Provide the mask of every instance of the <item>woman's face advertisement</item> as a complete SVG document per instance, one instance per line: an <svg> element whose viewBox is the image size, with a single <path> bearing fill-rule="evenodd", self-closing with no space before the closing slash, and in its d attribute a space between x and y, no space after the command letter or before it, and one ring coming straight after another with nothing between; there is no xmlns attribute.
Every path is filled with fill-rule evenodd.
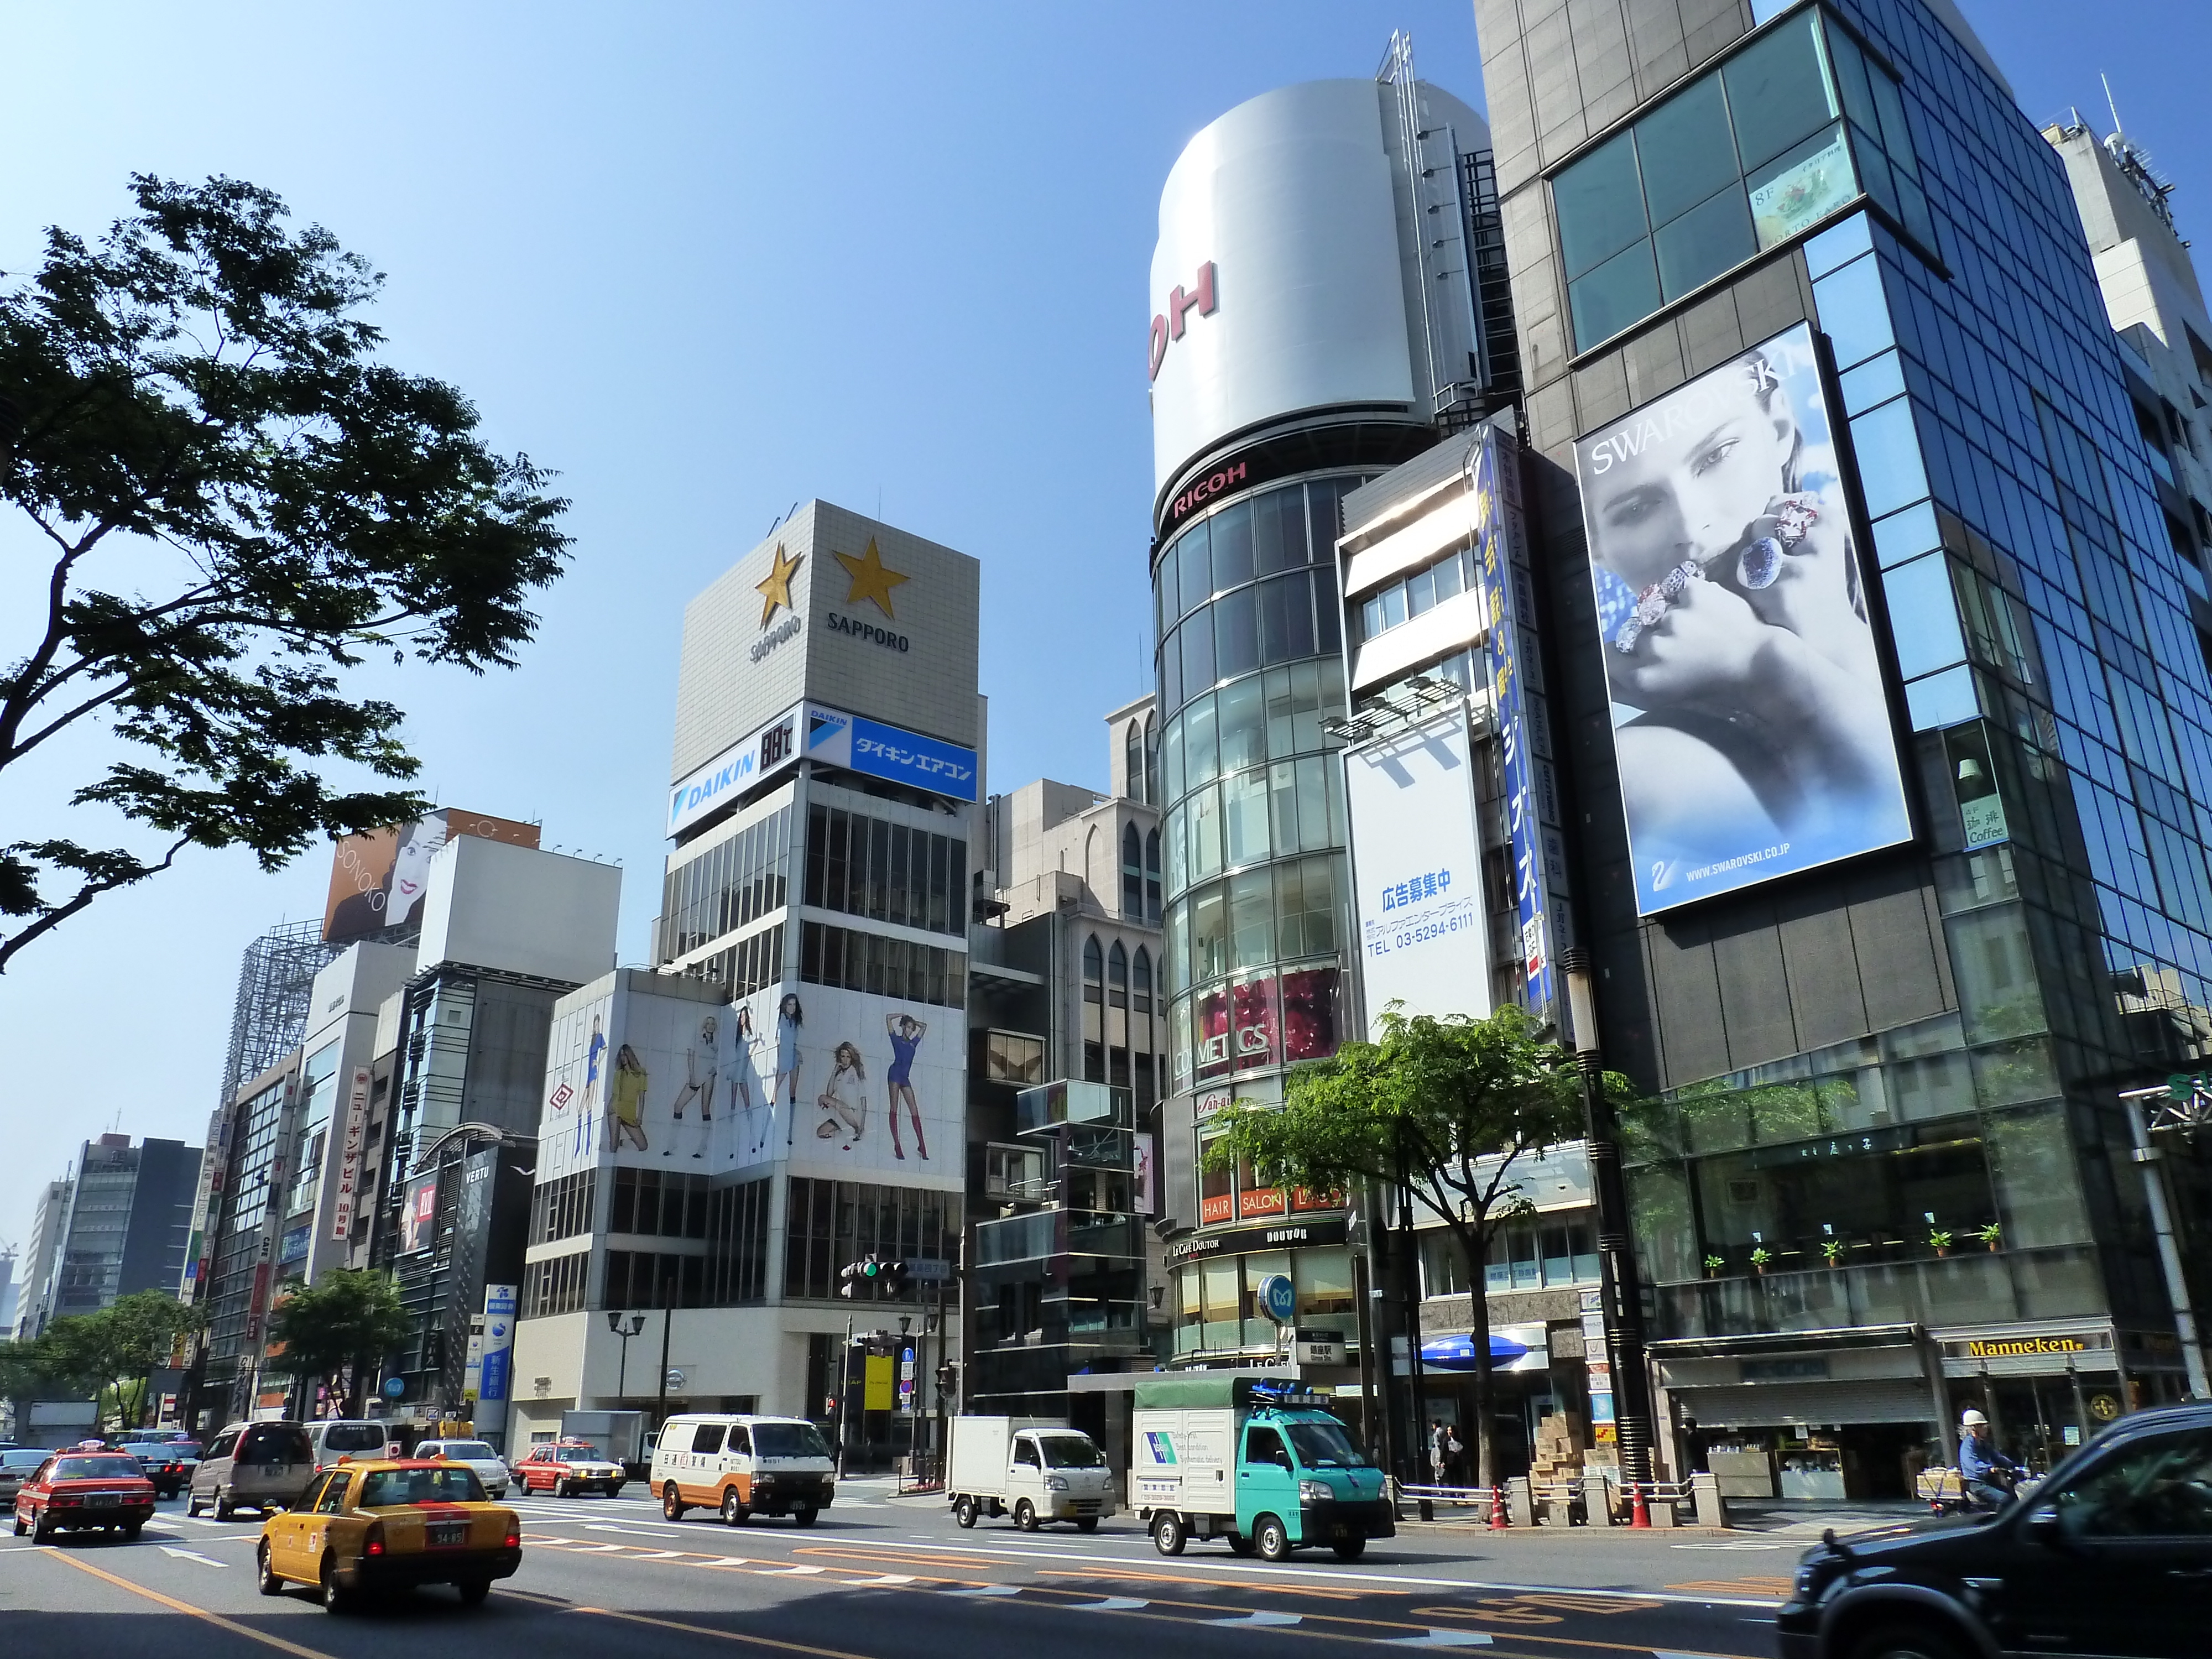
<svg viewBox="0 0 2212 1659"><path fill-rule="evenodd" d="M1905 840L1911 835L1888 703L1808 325L1801 325L1577 443L1577 455L1639 912L1646 914Z"/></svg>

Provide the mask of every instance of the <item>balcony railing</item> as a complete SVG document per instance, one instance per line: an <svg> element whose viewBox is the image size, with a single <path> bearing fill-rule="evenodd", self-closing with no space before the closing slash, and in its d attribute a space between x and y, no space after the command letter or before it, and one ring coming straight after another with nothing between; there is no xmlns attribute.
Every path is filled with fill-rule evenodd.
<svg viewBox="0 0 2212 1659"><path fill-rule="evenodd" d="M1070 1255L1096 1256L1132 1261L1143 1259L1139 1218L1123 1213L1056 1209L978 1223L975 1230L974 1264L981 1267Z"/></svg>
<svg viewBox="0 0 2212 1659"><path fill-rule="evenodd" d="M2081 1245L2035 1249L1974 1250L1948 1257L1731 1278L1658 1287L1658 1335L1668 1338L1707 1337L1900 1323L1941 1325L2096 1316L2106 1310L2106 1298L2094 1247Z"/></svg>

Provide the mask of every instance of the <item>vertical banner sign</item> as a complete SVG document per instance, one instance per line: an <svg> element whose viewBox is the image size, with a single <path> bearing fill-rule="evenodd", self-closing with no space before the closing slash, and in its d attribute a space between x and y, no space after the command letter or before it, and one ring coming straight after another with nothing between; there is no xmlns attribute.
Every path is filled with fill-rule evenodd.
<svg viewBox="0 0 2212 1659"><path fill-rule="evenodd" d="M481 1402L503 1401L508 1397L513 1342L518 1302L518 1286L514 1284L490 1284L486 1286L478 1397Z"/></svg>
<svg viewBox="0 0 2212 1659"><path fill-rule="evenodd" d="M1473 515L1492 626L1487 641L1487 665L1501 745L1505 803L1516 910L1529 1008L1540 1019L1552 1015L1554 1001L1553 956L1571 942L1565 905L1565 857L1540 659L1535 645L1534 592L1522 514L1517 459L1501 454L1501 437L1488 428L1470 459L1470 481L1476 500Z"/></svg>
<svg viewBox="0 0 2212 1659"><path fill-rule="evenodd" d="M331 1237L342 1242L349 1238L354 1224L364 1146L371 1076L368 1067L357 1066L352 1073L346 1109Z"/></svg>

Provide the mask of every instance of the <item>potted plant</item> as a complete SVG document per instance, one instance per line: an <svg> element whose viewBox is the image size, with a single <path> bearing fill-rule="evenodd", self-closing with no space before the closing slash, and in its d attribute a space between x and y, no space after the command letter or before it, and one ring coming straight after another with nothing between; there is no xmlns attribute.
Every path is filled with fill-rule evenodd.
<svg viewBox="0 0 2212 1659"><path fill-rule="evenodd" d="M1946 1256L1954 1241L1954 1234L1950 1231L1938 1228L1930 1230L1928 1239L1929 1243L1939 1257Z"/></svg>
<svg viewBox="0 0 2212 1659"><path fill-rule="evenodd" d="M1718 1277L1725 1267L1725 1258L1717 1254L1708 1254L1704 1258L1703 1265L1710 1277Z"/></svg>
<svg viewBox="0 0 2212 1659"><path fill-rule="evenodd" d="M1840 1257L1844 1248L1844 1240L1829 1238L1823 1241L1820 1247L1826 1263L1832 1268L1839 1264Z"/></svg>
<svg viewBox="0 0 2212 1659"><path fill-rule="evenodd" d="M1750 1254L1750 1259L1757 1273L1763 1275L1772 1254L1762 1244L1754 1248Z"/></svg>
<svg viewBox="0 0 2212 1659"><path fill-rule="evenodd" d="M2001 1224L1995 1220L1975 1231L1974 1237L1983 1242L1990 1252L1996 1252L2000 1247L2002 1234Z"/></svg>

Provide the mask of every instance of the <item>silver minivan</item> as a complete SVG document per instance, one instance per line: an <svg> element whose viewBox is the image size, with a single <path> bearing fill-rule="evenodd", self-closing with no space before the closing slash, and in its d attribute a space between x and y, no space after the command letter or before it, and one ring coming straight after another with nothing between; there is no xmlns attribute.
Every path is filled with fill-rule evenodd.
<svg viewBox="0 0 2212 1659"><path fill-rule="evenodd" d="M283 1420L234 1424L223 1429L206 1448L206 1455L193 1473L187 1498L187 1515L197 1516L204 1507L211 1505L218 1520L230 1520L238 1507L253 1508L264 1515L298 1504L315 1471L314 1451L305 1425Z"/></svg>

